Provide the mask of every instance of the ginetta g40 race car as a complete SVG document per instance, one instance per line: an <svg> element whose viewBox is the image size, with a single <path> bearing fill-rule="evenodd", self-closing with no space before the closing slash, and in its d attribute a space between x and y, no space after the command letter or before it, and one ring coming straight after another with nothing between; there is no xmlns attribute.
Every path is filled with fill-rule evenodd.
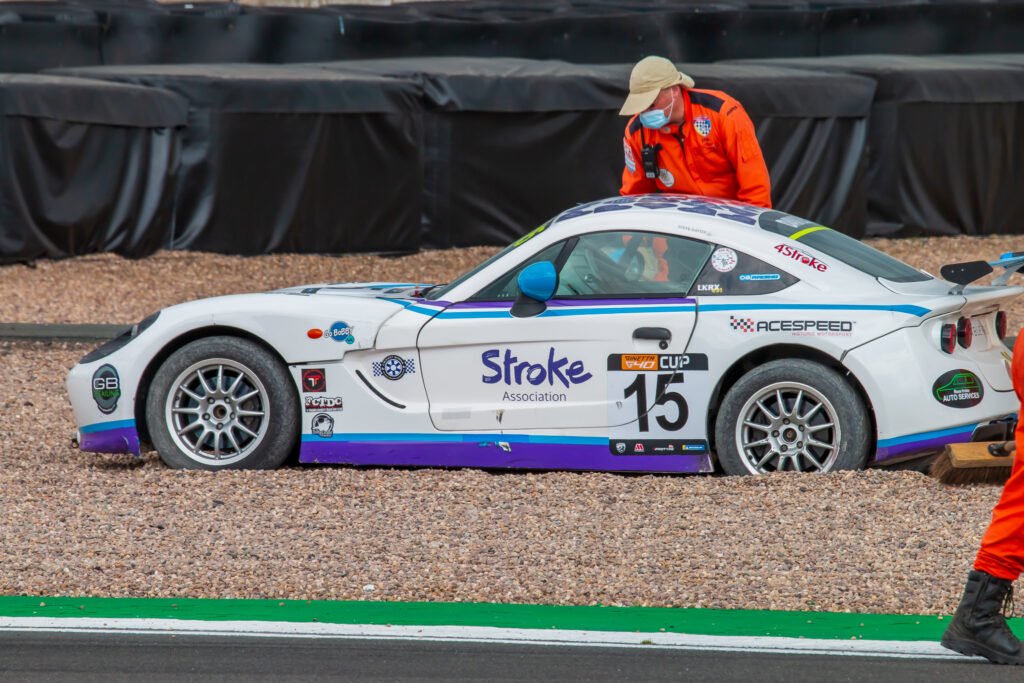
<svg viewBox="0 0 1024 683"><path fill-rule="evenodd" d="M1012 419L1018 406L1008 372L1005 304L1024 290L1009 286L964 286L992 268L978 261L956 271L956 282L935 278L828 228L779 211L696 196L615 197L569 209L446 286L400 283L321 284L200 300L163 309L84 357L66 378L82 451L140 453L140 441L150 441L171 468L277 468L296 450L302 463L709 473L717 461L728 474L853 469L933 452L948 442L967 441L986 425ZM1024 260L1010 258L1006 277Z"/></svg>

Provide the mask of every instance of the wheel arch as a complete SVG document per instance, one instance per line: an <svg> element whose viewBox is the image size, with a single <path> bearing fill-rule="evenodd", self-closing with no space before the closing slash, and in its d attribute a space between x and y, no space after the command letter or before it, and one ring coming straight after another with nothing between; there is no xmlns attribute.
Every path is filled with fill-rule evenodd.
<svg viewBox="0 0 1024 683"><path fill-rule="evenodd" d="M133 410L140 441L152 444L146 416L146 406L148 395L152 381L160 367L169 356L179 349L192 342L200 339L218 336L227 336L240 338L256 343L270 353L287 367L286 361L277 350L255 334L240 328L221 325L215 325L190 330L169 341L151 358L142 374L136 393Z"/></svg>
<svg viewBox="0 0 1024 683"><path fill-rule="evenodd" d="M771 361L789 359L800 359L812 361L833 369L848 381L861 400L867 412L871 431L869 443L877 443L877 424L873 404L862 383L850 369L839 360L820 350L796 344L773 344L756 349L736 360L721 376L711 395L706 427L711 449L715 453L715 427L722 399L728 391L742 376L755 367ZM867 464L872 463L874 453L872 448Z"/></svg>

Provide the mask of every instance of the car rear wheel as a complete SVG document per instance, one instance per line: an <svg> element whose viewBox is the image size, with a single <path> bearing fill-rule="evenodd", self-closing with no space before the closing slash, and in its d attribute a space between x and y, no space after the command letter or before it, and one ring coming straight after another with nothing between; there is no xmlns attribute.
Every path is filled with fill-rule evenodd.
<svg viewBox="0 0 1024 683"><path fill-rule="evenodd" d="M201 339L188 344L169 356L156 373L147 398L146 415L154 446L168 467L183 469L274 469L288 457L297 437L299 416L294 387L285 367L272 354L256 343L240 338L221 336Z"/></svg>
<svg viewBox="0 0 1024 683"><path fill-rule="evenodd" d="M716 448L720 464L726 473L734 475L761 474L777 471L827 472L863 468L869 451L870 427L867 412L858 394L843 377L830 368L815 362L799 359L786 359L766 363L750 371L734 384L725 395L715 426Z"/></svg>

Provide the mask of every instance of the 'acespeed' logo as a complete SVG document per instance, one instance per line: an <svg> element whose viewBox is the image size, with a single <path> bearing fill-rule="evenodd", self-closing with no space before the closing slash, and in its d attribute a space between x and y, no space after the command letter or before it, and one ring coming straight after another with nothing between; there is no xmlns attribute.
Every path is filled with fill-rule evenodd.
<svg viewBox="0 0 1024 683"><path fill-rule="evenodd" d="M750 318L738 318L730 315L730 329L746 333L769 332L782 332L816 334L825 336L852 334L854 321L842 320L754 320Z"/></svg>
<svg viewBox="0 0 1024 683"><path fill-rule="evenodd" d="M793 246L784 244L778 244L773 248L782 255L804 264L820 272L824 272L828 270L828 266L816 257Z"/></svg>

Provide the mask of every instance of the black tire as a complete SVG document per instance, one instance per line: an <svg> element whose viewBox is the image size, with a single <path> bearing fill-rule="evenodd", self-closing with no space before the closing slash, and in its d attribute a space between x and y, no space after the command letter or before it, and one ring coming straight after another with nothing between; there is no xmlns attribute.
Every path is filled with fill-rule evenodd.
<svg viewBox="0 0 1024 683"><path fill-rule="evenodd" d="M296 390L287 370L275 356L256 343L236 337L217 336L191 342L169 356L154 376L146 401L146 417L153 444L165 464L175 469L275 469L289 456L299 431L299 414Z"/></svg>
<svg viewBox="0 0 1024 683"><path fill-rule="evenodd" d="M832 369L818 363L801 359L784 359L762 364L741 377L724 396L715 424L716 450L721 467L729 475L745 475L790 470L825 472L862 469L868 456L871 431L867 411L858 394L842 376Z"/></svg>

